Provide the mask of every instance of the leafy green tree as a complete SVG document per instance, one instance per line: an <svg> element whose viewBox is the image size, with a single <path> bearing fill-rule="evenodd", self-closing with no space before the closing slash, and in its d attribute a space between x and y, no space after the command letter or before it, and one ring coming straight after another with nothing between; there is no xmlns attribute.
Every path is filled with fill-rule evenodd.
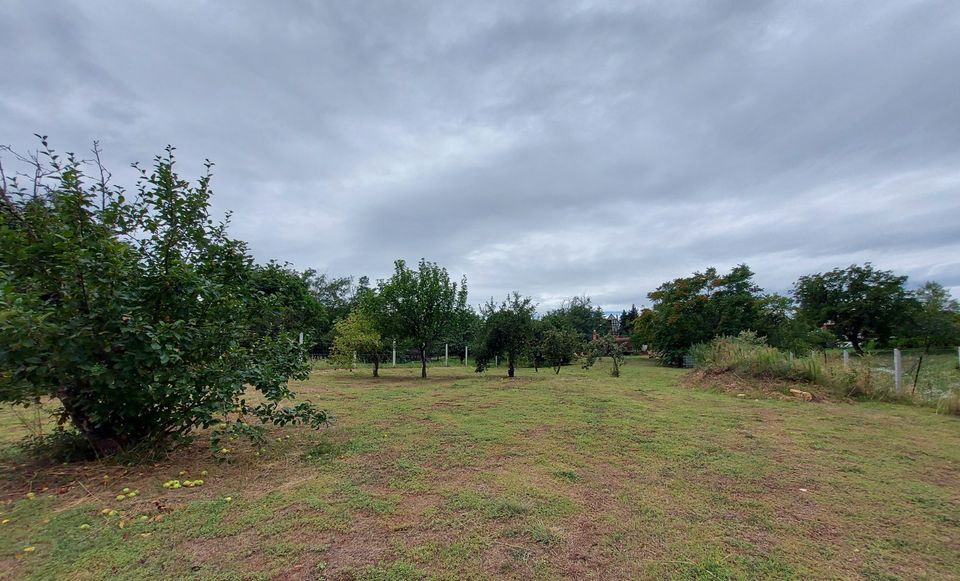
<svg viewBox="0 0 960 581"><path fill-rule="evenodd" d="M251 315L251 328L258 334L275 336L283 332L304 333L305 345L310 346L315 339L318 332L323 326L327 316L323 305L312 290L310 283L310 271L300 273L288 265L271 261L265 265L254 265L251 275L252 290L260 300L258 310Z"/></svg>
<svg viewBox="0 0 960 581"><path fill-rule="evenodd" d="M325 274L318 274L313 270L309 270L304 274L312 292L321 306L322 317L316 320L316 328L312 335L314 340L310 347L311 351L322 354L327 354L331 350L334 334L334 325L339 321L347 317L355 306L359 296L369 289L369 279L365 276L360 277L355 283L353 277L329 277Z"/></svg>
<svg viewBox="0 0 960 581"><path fill-rule="evenodd" d="M545 362L554 369L555 374L559 374L561 367L574 359L577 350L581 344L577 333L571 329L561 329L550 327L545 330L540 346L540 352Z"/></svg>
<svg viewBox="0 0 960 581"><path fill-rule="evenodd" d="M515 291L498 307L492 300L483 307L484 322L482 338L476 359L476 371L481 372L488 368L490 362L498 355L506 358L508 365L508 377L514 377L516 364L529 348L534 326L533 314L536 307L529 297L523 297Z"/></svg>
<svg viewBox="0 0 960 581"><path fill-rule="evenodd" d="M909 331L914 343L923 347L927 354L932 347L943 347L957 345L960 341L960 306L957 301L952 298L950 292L940 284L936 282L927 282L913 293L915 305L909 325Z"/></svg>
<svg viewBox="0 0 960 581"><path fill-rule="evenodd" d="M452 353L456 354L461 364L465 364L466 350L468 346L475 350L478 339L482 326L482 319L469 305L458 306L454 313L445 341Z"/></svg>
<svg viewBox="0 0 960 581"><path fill-rule="evenodd" d="M542 319L534 319L532 323L532 329L529 338L529 343L526 352L534 368L535 372L539 372L539 368L543 366L546 362L545 355L543 349L546 332L552 328L549 324L545 323Z"/></svg>
<svg viewBox="0 0 960 581"><path fill-rule="evenodd" d="M610 357L613 367L611 371L611 376L616 377L620 377L620 366L625 362L624 352L622 347L614 338L610 333L605 335L599 335L587 344L583 366L584 369L588 369L594 365L598 360L604 357Z"/></svg>
<svg viewBox="0 0 960 581"><path fill-rule="evenodd" d="M707 342L717 336L734 336L745 330L755 330L765 325L761 289L752 282L753 272L745 265L739 265L723 276L714 268L665 283L647 296L653 301L652 309L645 309L634 324L634 344L648 344L664 364L681 365L684 356L692 345Z"/></svg>
<svg viewBox="0 0 960 581"><path fill-rule="evenodd" d="M594 332L601 332L608 328L609 324L606 319L601 308L593 306L590 297L574 297L565 302L558 308L547 313L542 319L557 328L570 327L577 331L582 342L588 342L592 337Z"/></svg>
<svg viewBox="0 0 960 581"><path fill-rule="evenodd" d="M330 359L330 363L337 368L353 369L356 355L361 355L370 357L373 363L373 377L379 377L380 356L384 348L384 342L375 321L371 315L362 308L357 308L345 318L336 323L334 339Z"/></svg>
<svg viewBox="0 0 960 581"><path fill-rule="evenodd" d="M141 170L135 197L108 183L108 173L97 163L93 179L84 174L85 164L70 153L65 159L51 150L43 137L40 156L17 158L29 164L31 178L26 185L0 170L0 401L27 406L48 397L59 401L63 409L61 421L69 421L101 455L138 446L161 446L172 440L187 439L195 428L214 427L262 440L262 427L248 422L323 425L328 415L303 402L291 408L280 404L294 398L287 380L306 377L309 369L285 309L293 303L263 291L275 268L256 269L244 243L227 236L227 222L216 223L209 214L211 169L193 185L176 175L173 147L155 159L152 171ZM248 385L262 394L254 406L244 398ZM276 305L284 305L284 312L274 313Z"/></svg>
<svg viewBox="0 0 960 581"><path fill-rule="evenodd" d="M421 363L421 378L427 378L427 355L430 348L449 334L457 313L466 309L467 288L465 276L459 286L451 280L446 270L434 263L421 259L417 270L408 269L404 260L396 260L394 273L389 280L379 281L378 292L382 302L382 326L385 336L411 342L417 350Z"/></svg>
<svg viewBox="0 0 960 581"><path fill-rule="evenodd" d="M623 310L620 316L620 322L619 335L624 336L628 336L632 335L634 322L639 316L639 311L634 303L629 311Z"/></svg>
<svg viewBox="0 0 960 581"><path fill-rule="evenodd" d="M797 310L798 318L815 327L830 326L833 332L849 341L857 353L863 354L862 343L873 340L886 344L896 328L902 324L911 306L911 298L905 286L908 277L895 275L892 271L876 270L869 262L862 266L852 265L845 269L838 268L825 273L803 276L794 285L793 294L798 305Z"/></svg>

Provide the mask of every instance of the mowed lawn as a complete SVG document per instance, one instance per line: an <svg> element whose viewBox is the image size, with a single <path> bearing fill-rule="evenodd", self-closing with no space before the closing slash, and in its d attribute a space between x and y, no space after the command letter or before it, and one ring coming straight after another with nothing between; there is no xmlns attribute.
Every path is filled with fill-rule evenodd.
<svg viewBox="0 0 960 581"><path fill-rule="evenodd" d="M960 419L936 415L931 409L881 403L811 403L742 397L683 386L681 372L631 358L617 380L602 366L587 371L567 366L558 374L523 369L510 381L502 368L480 375L461 367L432 367L425 382L414 368L384 369L379 380L368 373L320 370L298 388L303 396L335 412L338 420L327 430L271 429L271 442L260 458L251 447L232 442L233 464L215 464L204 444L178 451L161 464L132 466L98 463L40 468L25 466L9 445L16 432L9 411L3 411L5 479L0 532L0 572L7 579L418 579L511 578L692 579L960 578ZM198 478L202 469L210 471L201 487L168 491L160 485L171 478ZM116 501L122 487L140 490L139 497Z"/></svg>

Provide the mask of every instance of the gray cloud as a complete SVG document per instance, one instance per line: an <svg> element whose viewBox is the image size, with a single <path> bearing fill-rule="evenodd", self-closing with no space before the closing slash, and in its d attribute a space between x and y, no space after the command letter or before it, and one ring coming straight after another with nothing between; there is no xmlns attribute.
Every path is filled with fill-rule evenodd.
<svg viewBox="0 0 960 581"><path fill-rule="evenodd" d="M34 132L49 134L60 150L84 151L99 138L120 181L129 161L148 161L168 143L178 145L183 172L197 174L204 156L216 161L216 209L234 211L234 234L249 241L258 259L276 258L334 274L388 275L393 259L427 257L469 277L473 303L517 289L548 307L573 294L589 294L610 310L641 302L658 283L702 268L747 262L769 290L786 290L799 275L868 260L921 280L937 279L960 295L960 100L960 5L945 1L809 3L777 1L669 2L302 3L20 2L8 3L8 31L0 42L6 68L0 100L5 142L26 149Z"/></svg>

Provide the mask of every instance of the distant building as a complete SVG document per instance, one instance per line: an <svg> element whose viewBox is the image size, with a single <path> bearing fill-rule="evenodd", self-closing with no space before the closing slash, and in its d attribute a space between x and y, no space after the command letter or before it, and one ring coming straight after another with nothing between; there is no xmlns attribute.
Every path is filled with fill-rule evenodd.
<svg viewBox="0 0 960 581"><path fill-rule="evenodd" d="M619 335L620 327L620 319L618 316L610 314L607 318L607 320L610 326L611 333L614 335Z"/></svg>

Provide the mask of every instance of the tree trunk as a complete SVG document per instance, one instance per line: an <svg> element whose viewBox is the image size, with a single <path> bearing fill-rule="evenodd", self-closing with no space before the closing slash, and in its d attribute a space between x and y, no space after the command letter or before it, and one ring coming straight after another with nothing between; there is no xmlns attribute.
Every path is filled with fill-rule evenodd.
<svg viewBox="0 0 960 581"><path fill-rule="evenodd" d="M515 368L513 363L512 360L509 364L508 369L508 377L513 378L515 375Z"/></svg>
<svg viewBox="0 0 960 581"><path fill-rule="evenodd" d="M379 377L379 372L380 356L379 352L375 352L373 356L373 377Z"/></svg>
<svg viewBox="0 0 960 581"><path fill-rule="evenodd" d="M860 344L858 333L850 337L848 337L856 353L862 356L864 352Z"/></svg>
<svg viewBox="0 0 960 581"><path fill-rule="evenodd" d="M421 378L426 379L427 377L427 369L426 354L425 345L421 345L419 348L420 359L422 368L421 369Z"/></svg>
<svg viewBox="0 0 960 581"><path fill-rule="evenodd" d="M509 352L508 357L508 377L513 378L515 375L515 355Z"/></svg>
<svg viewBox="0 0 960 581"><path fill-rule="evenodd" d="M560 370L560 367L562 367L558 365L554 367L555 373L556 374L558 375Z"/></svg>
<svg viewBox="0 0 960 581"><path fill-rule="evenodd" d="M119 452L123 447L122 438L108 428L92 425L88 416L74 405L73 398L69 393L70 389L60 388L58 398L63 406L65 414L76 429L85 437L98 456L105 457Z"/></svg>

